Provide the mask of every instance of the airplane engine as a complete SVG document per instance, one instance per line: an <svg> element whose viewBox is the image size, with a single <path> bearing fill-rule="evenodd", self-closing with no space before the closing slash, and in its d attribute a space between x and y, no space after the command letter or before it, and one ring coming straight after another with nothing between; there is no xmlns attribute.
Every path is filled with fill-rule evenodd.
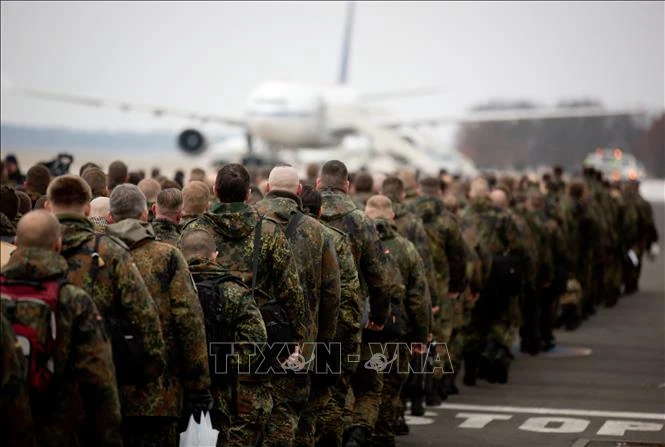
<svg viewBox="0 0 665 447"><path fill-rule="evenodd" d="M187 129L180 133L177 140L179 148L186 153L192 155L196 155L205 151L207 147L207 142L204 135L199 131L195 129Z"/></svg>

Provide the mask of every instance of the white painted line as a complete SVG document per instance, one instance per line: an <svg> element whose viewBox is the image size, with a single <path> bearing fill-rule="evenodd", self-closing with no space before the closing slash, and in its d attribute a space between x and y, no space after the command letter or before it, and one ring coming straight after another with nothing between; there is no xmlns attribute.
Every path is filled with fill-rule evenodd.
<svg viewBox="0 0 665 447"><path fill-rule="evenodd" d="M665 414L657 413L622 412L608 411L585 410L530 407L493 406L443 403L435 407L428 407L429 410L435 409L469 411L494 412L500 412L522 414L529 414L552 415L575 416L618 418L656 420L665 420Z"/></svg>

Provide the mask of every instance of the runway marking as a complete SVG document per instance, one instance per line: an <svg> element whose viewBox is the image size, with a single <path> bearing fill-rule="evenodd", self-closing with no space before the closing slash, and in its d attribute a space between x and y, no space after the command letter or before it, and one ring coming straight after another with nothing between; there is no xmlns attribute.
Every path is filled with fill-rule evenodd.
<svg viewBox="0 0 665 447"><path fill-rule="evenodd" d="M610 411L585 410L569 409L563 409L532 407L489 406L483 405L455 404L443 403L435 407L427 407L429 411L434 409L449 410L474 411L525 414L554 415L617 418L635 419L656 420L665 421L665 414L657 413L624 412Z"/></svg>

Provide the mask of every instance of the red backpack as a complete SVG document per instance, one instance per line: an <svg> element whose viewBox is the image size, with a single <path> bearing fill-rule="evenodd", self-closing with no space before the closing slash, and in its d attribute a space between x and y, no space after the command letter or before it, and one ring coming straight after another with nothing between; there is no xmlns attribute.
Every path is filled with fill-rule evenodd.
<svg viewBox="0 0 665 447"><path fill-rule="evenodd" d="M37 392L44 392L48 390L54 374L54 361L53 357L56 345L57 331L56 315L58 298L60 289L66 282L64 278L42 281L16 280L9 279L4 276L0 276L0 297L2 301L2 308L6 317L12 325L18 341L26 358L27 383L31 390Z"/></svg>

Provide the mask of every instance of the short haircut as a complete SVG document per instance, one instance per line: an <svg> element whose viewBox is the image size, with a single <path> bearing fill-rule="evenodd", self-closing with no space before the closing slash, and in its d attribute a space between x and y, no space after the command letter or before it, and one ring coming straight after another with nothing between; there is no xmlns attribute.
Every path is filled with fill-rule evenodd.
<svg viewBox="0 0 665 447"><path fill-rule="evenodd" d="M362 170L361 172L357 173L354 179L355 192L371 192L373 185L373 178L371 174Z"/></svg>
<svg viewBox="0 0 665 447"><path fill-rule="evenodd" d="M110 199L107 197L97 197L91 201L91 208L89 217L102 217L106 218L110 210Z"/></svg>
<svg viewBox="0 0 665 447"><path fill-rule="evenodd" d="M301 201L302 205L306 212L313 215L318 215L321 209L322 205L322 197L320 192L310 185L303 185L300 196Z"/></svg>
<svg viewBox="0 0 665 447"><path fill-rule="evenodd" d="M392 219L394 216L391 200L387 197L383 195L376 195L368 198L365 208L365 213L369 218L374 219L380 218L387 219Z"/></svg>
<svg viewBox="0 0 665 447"><path fill-rule="evenodd" d="M167 213L167 214L176 213L182 210L183 204L183 198L182 193L179 189L175 188L169 188L161 191L158 196L156 202L160 212Z"/></svg>
<svg viewBox="0 0 665 447"><path fill-rule="evenodd" d="M128 173L128 183L130 183L136 185L145 177L145 174L141 172L135 171Z"/></svg>
<svg viewBox="0 0 665 447"><path fill-rule="evenodd" d="M293 167L287 166L277 166L271 170L268 179L271 189L282 190L295 193L300 183L299 176Z"/></svg>
<svg viewBox="0 0 665 447"><path fill-rule="evenodd" d="M179 246L184 256L188 261L194 258L200 257L205 258L210 258L212 254L216 251L216 247L215 240L208 231L200 229L188 232L183 235L181 240Z"/></svg>
<svg viewBox="0 0 665 447"><path fill-rule="evenodd" d="M401 197L404 192L404 185L402 181L398 177L390 176L383 180L381 191L384 195L391 199L391 201L396 202L401 202Z"/></svg>
<svg viewBox="0 0 665 447"><path fill-rule="evenodd" d="M15 189L15 193L19 200L19 211L23 216L32 210L32 202L29 196L25 192L21 191L16 191Z"/></svg>
<svg viewBox="0 0 665 447"><path fill-rule="evenodd" d="M110 198L110 211L114 221L119 222L126 219L140 219L141 215L147 210L146 200L144 195L136 185L127 184L117 185L112 192Z"/></svg>
<svg viewBox="0 0 665 447"><path fill-rule="evenodd" d="M411 169L406 168L398 171L396 175L402 182L404 186L405 190L408 189L416 189L418 187L416 173Z"/></svg>
<svg viewBox="0 0 665 447"><path fill-rule="evenodd" d="M205 181L206 179L206 173L204 169L200 168L192 168L190 172L189 178L189 182L196 181Z"/></svg>
<svg viewBox="0 0 665 447"><path fill-rule="evenodd" d="M574 179L576 180L571 181L569 185L569 194L572 198L580 200L585 194L586 190L586 186L583 180L579 179Z"/></svg>
<svg viewBox="0 0 665 447"><path fill-rule="evenodd" d="M215 185L215 191L218 198L222 203L244 202L250 189L250 177L246 167L236 163L231 163L221 167L217 174Z"/></svg>
<svg viewBox="0 0 665 447"><path fill-rule="evenodd" d="M321 167L320 180L321 187L337 188L344 189L348 180L349 176L348 170L345 164L337 160L332 160L327 162Z"/></svg>
<svg viewBox="0 0 665 447"><path fill-rule="evenodd" d="M79 171L79 175L82 176L84 172L88 169L92 167L99 169L101 169L102 168L98 165L92 162L85 162L81 167Z"/></svg>
<svg viewBox="0 0 665 447"><path fill-rule="evenodd" d="M159 182L159 183L162 190L173 188L180 190L182 189L182 186L177 182L176 181L165 178Z"/></svg>
<svg viewBox="0 0 665 447"><path fill-rule="evenodd" d="M17 214L19 210L19 199L15 192L12 188L4 185L0 187L0 211L11 221L13 221Z"/></svg>
<svg viewBox="0 0 665 447"><path fill-rule="evenodd" d="M207 184L202 181L195 180L189 182L183 189L182 193L183 203L183 211L185 214L194 215L203 214L208 207L210 199L210 189Z"/></svg>
<svg viewBox="0 0 665 447"><path fill-rule="evenodd" d="M109 165L108 174L108 181L109 189L112 189L121 184L125 183L128 177L128 167L124 162L120 161L114 161Z"/></svg>
<svg viewBox="0 0 665 447"><path fill-rule="evenodd" d="M157 199L157 197L162 188L158 182L151 178L140 180L137 186L143 193L146 198L147 202L154 203Z"/></svg>
<svg viewBox="0 0 665 447"><path fill-rule="evenodd" d="M437 195L443 191L442 183L440 179L433 177L426 177L419 181L421 193L428 195Z"/></svg>
<svg viewBox="0 0 665 447"><path fill-rule="evenodd" d="M27 190L35 192L41 194L45 194L51 179L51 174L48 168L42 164L38 164L31 167L27 172L26 176L26 180Z"/></svg>
<svg viewBox="0 0 665 447"><path fill-rule="evenodd" d="M489 197L489 188L488 181L482 177L478 177L471 181L469 192L469 198L473 199L476 198Z"/></svg>
<svg viewBox="0 0 665 447"><path fill-rule="evenodd" d="M72 175L63 175L55 178L48 187L47 196L49 202L58 207L66 208L73 207L82 207L91 201L92 195L90 187L81 177Z"/></svg>
<svg viewBox="0 0 665 447"><path fill-rule="evenodd" d="M94 167L90 167L84 171L81 177L87 182L91 189L92 196L97 197L104 196L107 191L107 178L105 173L99 168Z"/></svg>
<svg viewBox="0 0 665 447"><path fill-rule="evenodd" d="M559 165L555 165L553 168L553 172L555 177L557 178L561 178L564 172L564 168L563 167Z"/></svg>
<svg viewBox="0 0 665 447"><path fill-rule="evenodd" d="M61 238L61 231L59 222L55 215L44 210L36 210L28 213L21 218L17 226L16 237L17 246L21 248L39 248L49 250L53 249L57 240Z"/></svg>

